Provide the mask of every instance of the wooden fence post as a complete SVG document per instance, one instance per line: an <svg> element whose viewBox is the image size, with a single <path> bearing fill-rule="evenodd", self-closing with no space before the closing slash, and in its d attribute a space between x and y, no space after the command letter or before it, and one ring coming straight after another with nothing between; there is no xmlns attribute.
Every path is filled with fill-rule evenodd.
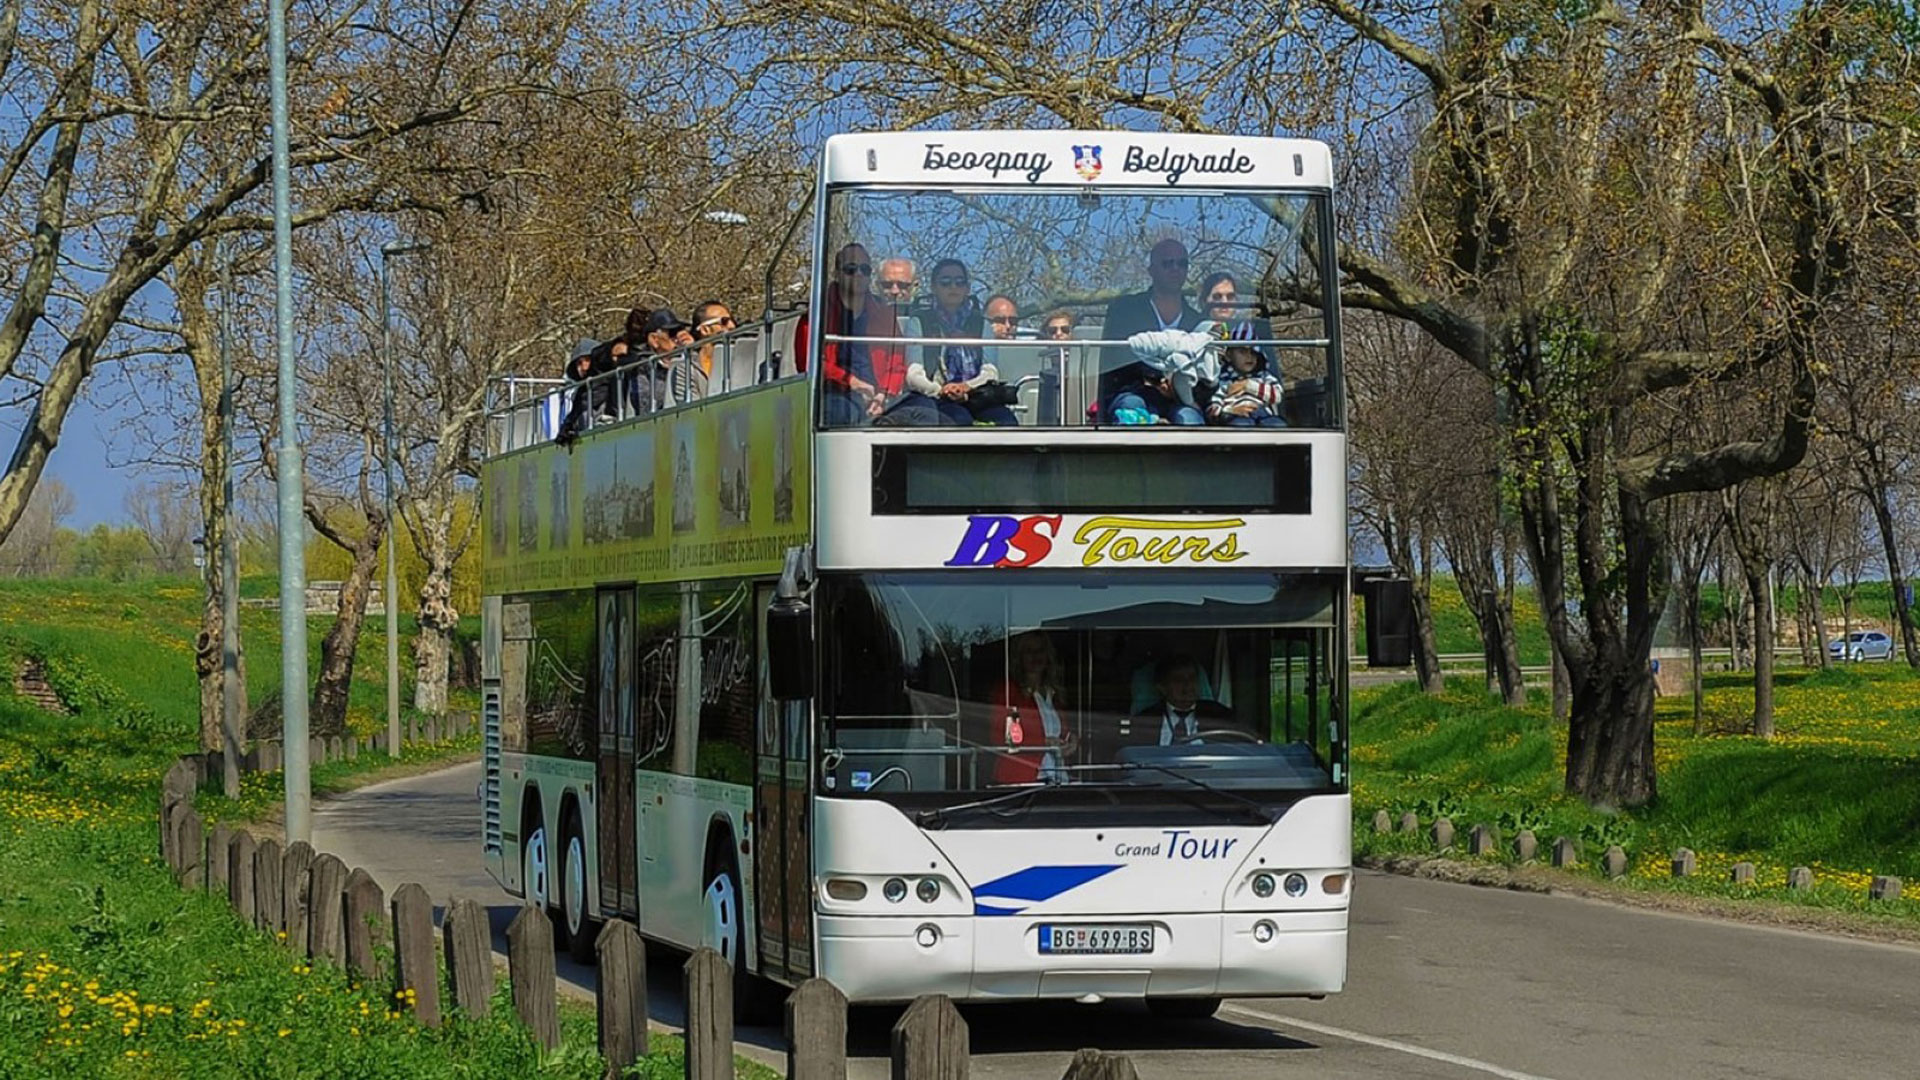
<svg viewBox="0 0 1920 1080"><path fill-rule="evenodd" d="M205 888L205 842L203 821L189 803L185 803L179 817L179 824L176 840L176 854L179 861L178 882L183 886L197 891Z"/></svg>
<svg viewBox="0 0 1920 1080"><path fill-rule="evenodd" d="M788 997L785 1007L785 1034L788 1044L787 1064L788 1080L847 1080L847 1032L848 1004L844 994L827 979L815 977L802 982Z"/></svg>
<svg viewBox="0 0 1920 1080"><path fill-rule="evenodd" d="M327 753L329 762L340 762L346 757L342 736L337 735L327 737Z"/></svg>
<svg viewBox="0 0 1920 1080"><path fill-rule="evenodd" d="M600 1053L607 1063L607 1077L617 1077L628 1066L649 1052L649 1007L644 943L630 923L618 918L605 921L596 941L598 976L596 998Z"/></svg>
<svg viewBox="0 0 1920 1080"><path fill-rule="evenodd" d="M323 853L314 858L309 874L309 922L306 952L310 958L324 958L343 968L345 960L343 904L343 893L348 872L343 862L331 853Z"/></svg>
<svg viewBox="0 0 1920 1080"><path fill-rule="evenodd" d="M344 750L345 756L348 761L357 761L360 750L360 738L356 735L349 735L345 741Z"/></svg>
<svg viewBox="0 0 1920 1080"><path fill-rule="evenodd" d="M387 909L383 889L365 870L356 868L349 874L344 891L342 916L346 962L348 968L369 982L376 982L381 976L376 955L376 944L387 938Z"/></svg>
<svg viewBox="0 0 1920 1080"><path fill-rule="evenodd" d="M552 926L545 912L528 904L522 908L507 930L510 985L516 1013L542 1046L551 1049L559 1046Z"/></svg>
<svg viewBox="0 0 1920 1080"><path fill-rule="evenodd" d="M230 850L234 833L226 823L218 823L212 829L209 837L205 877L207 891L223 897L229 895Z"/></svg>
<svg viewBox="0 0 1920 1080"><path fill-rule="evenodd" d="M731 965L716 950L703 946L692 953L684 967L687 1020L685 1031L685 1080L733 1080L733 973Z"/></svg>
<svg viewBox="0 0 1920 1080"><path fill-rule="evenodd" d="M891 1080L966 1080L969 1070L969 1035L967 1026L950 999L943 995L924 995L915 999L891 1031Z"/></svg>
<svg viewBox="0 0 1920 1080"><path fill-rule="evenodd" d="M470 1016L481 1017L488 1013L494 985L494 975L490 943L490 930L485 909L472 899L461 898L452 900L442 924L445 957L454 1006L463 1010Z"/></svg>
<svg viewBox="0 0 1920 1080"><path fill-rule="evenodd" d="M1061 1080L1138 1080L1137 1072L1129 1057L1094 1049L1082 1049L1076 1052Z"/></svg>
<svg viewBox="0 0 1920 1080"><path fill-rule="evenodd" d="M288 947L299 955L307 955L311 906L310 893L310 872L314 854L311 845L304 841L295 841L288 845L283 856L284 866L282 880L284 910L281 920Z"/></svg>
<svg viewBox="0 0 1920 1080"><path fill-rule="evenodd" d="M256 842L249 832L243 830L235 833L228 852L228 896L236 915L244 924L257 926L255 896L255 876Z"/></svg>
<svg viewBox="0 0 1920 1080"><path fill-rule="evenodd" d="M318 767L326 764L326 744L323 737L316 735L309 737L309 767Z"/></svg>
<svg viewBox="0 0 1920 1080"><path fill-rule="evenodd" d="M397 988L403 991L412 991L412 1007L418 1022L430 1027L438 1027L440 1023L439 983L435 952L431 900L422 886L412 882L401 885L393 894L391 908L398 973Z"/></svg>
<svg viewBox="0 0 1920 1080"><path fill-rule="evenodd" d="M283 931L283 853L279 842L270 838L259 843L255 850L254 866L255 925L271 934Z"/></svg>

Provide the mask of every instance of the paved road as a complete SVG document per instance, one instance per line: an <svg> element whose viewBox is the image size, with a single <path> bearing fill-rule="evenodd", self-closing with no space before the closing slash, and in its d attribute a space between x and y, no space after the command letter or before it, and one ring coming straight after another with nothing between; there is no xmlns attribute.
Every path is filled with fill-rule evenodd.
<svg viewBox="0 0 1920 1080"><path fill-rule="evenodd" d="M1572 898L1514 893L1362 872L1356 884L1349 991L1325 1002L1230 1002L1212 1022L1172 1023L1151 1020L1137 1005L1023 1005L969 1009L976 1075L991 1080L1057 1080L1074 1048L1092 1046L1131 1053L1144 1080L1263 1080L1290 1077L1597 1080L1920 1076L1920 950L1620 908ZM319 809L315 840L353 865L365 866L389 889L408 879L422 883L437 900L467 895L490 907L500 950L515 903L480 870L475 791L477 764L359 790ZM851 1037L855 1080L885 1077L889 1010L856 1010ZM681 1014L672 962L663 960L652 973L656 1019L677 1027ZM742 1051L772 1062L780 1050L777 1031L745 1029ZM593 973L561 959L562 979L589 992Z"/></svg>

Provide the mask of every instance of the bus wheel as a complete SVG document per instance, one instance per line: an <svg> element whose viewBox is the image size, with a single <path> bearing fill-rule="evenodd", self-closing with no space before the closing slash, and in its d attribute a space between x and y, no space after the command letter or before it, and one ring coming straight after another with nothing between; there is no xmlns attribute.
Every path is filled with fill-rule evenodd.
<svg viewBox="0 0 1920 1080"><path fill-rule="evenodd" d="M539 812L535 811L523 833L522 843L523 863L522 885L525 901L546 915L553 927L555 950L566 946L564 923L556 917L554 889L557 883L554 874L553 857L554 853L550 835Z"/></svg>
<svg viewBox="0 0 1920 1080"><path fill-rule="evenodd" d="M783 998L775 995L772 983L751 973L744 958L745 938L743 903L737 864L728 850L708 872L708 884L705 893L708 944L728 960L733 972L733 994L736 1017L743 1023L757 1026L776 1022Z"/></svg>
<svg viewBox="0 0 1920 1080"><path fill-rule="evenodd" d="M1222 1004L1222 999L1215 997L1185 998L1159 998L1149 997L1145 1000L1149 1011L1155 1016L1167 1019L1208 1019L1214 1016Z"/></svg>
<svg viewBox="0 0 1920 1080"><path fill-rule="evenodd" d="M743 967L741 949L744 939L741 921L741 892L737 873L728 862L712 868L704 894L707 924L707 943L727 960L738 973Z"/></svg>
<svg viewBox="0 0 1920 1080"><path fill-rule="evenodd" d="M561 858L562 919L567 938L569 955L579 964L593 964L597 958L598 925L587 913L587 865L583 831L577 807L569 806L564 815Z"/></svg>

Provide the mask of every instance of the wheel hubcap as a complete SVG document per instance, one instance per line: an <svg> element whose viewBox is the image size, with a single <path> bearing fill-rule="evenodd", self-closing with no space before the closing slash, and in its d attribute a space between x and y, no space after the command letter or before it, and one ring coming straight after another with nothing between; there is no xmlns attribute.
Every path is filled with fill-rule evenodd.
<svg viewBox="0 0 1920 1080"><path fill-rule="evenodd" d="M565 905L569 932L580 932L585 924L584 909L585 877L583 841L577 836L570 836L567 841L566 858Z"/></svg>
<svg viewBox="0 0 1920 1080"><path fill-rule="evenodd" d="M546 908L549 899L547 846L544 828L536 828L525 840L525 863L523 879L524 891L529 902L540 908Z"/></svg>
<svg viewBox="0 0 1920 1080"><path fill-rule="evenodd" d="M738 900L732 877L723 873L711 881L706 891L708 918L709 944L731 963L738 964L739 918Z"/></svg>

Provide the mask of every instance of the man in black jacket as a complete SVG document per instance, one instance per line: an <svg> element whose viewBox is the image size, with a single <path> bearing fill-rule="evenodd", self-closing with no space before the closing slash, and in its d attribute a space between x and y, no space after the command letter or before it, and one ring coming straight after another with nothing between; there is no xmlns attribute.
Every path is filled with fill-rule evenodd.
<svg viewBox="0 0 1920 1080"><path fill-rule="evenodd" d="M1185 298L1185 283L1191 266L1188 251L1180 240L1168 237L1155 244L1149 253L1148 271L1151 284L1147 291L1119 296L1108 304L1100 334L1103 340L1122 341L1137 333L1166 329L1194 330L1204 318ZM1125 345L1103 347L1098 397L1104 423L1111 420L1105 414L1112 396L1120 389L1140 381L1143 373L1139 364Z"/></svg>
<svg viewBox="0 0 1920 1080"><path fill-rule="evenodd" d="M1191 655L1174 654L1160 660L1155 667L1155 687L1161 698L1123 722L1120 737L1121 745L1170 745L1192 741L1203 731L1234 726L1234 712L1225 705L1201 697L1200 665Z"/></svg>

